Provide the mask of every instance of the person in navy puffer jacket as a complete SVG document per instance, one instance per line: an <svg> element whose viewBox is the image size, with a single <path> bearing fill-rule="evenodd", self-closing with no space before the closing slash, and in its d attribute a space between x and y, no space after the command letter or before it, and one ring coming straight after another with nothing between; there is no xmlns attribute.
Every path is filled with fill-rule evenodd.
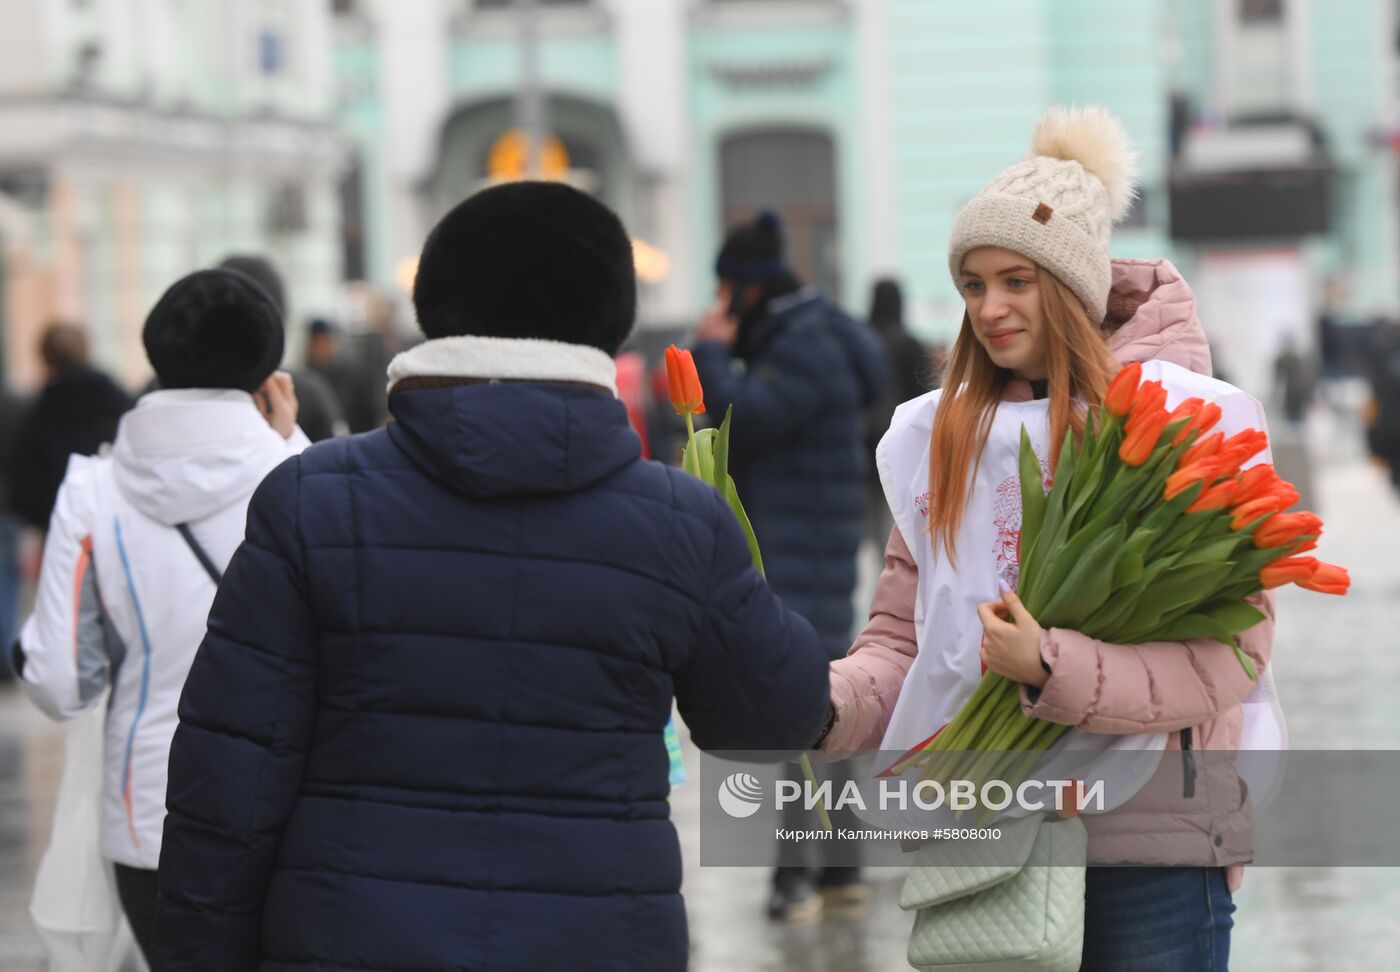
<svg viewBox="0 0 1400 972"><path fill-rule="evenodd" d="M602 204L564 185L524 182L488 189L459 204L433 231L423 250L413 298L427 342L395 359L389 369L392 421L386 429L319 444L273 471L250 502L246 535L221 584L180 705L171 759L154 944L156 971L358 969L529 972L558 968L661 972L686 968L688 948L679 846L668 808L668 758L662 735L674 699L701 749L803 749L818 736L828 709L827 657L812 626L782 605L753 568L743 535L717 491L684 473L643 459L615 391L613 356L634 321L635 285L628 234Z"/></svg>
<svg viewBox="0 0 1400 972"><path fill-rule="evenodd" d="M822 292L802 285L787 264L780 219L771 211L731 230L716 259L717 301L697 328L694 358L710 414L720 421L727 407L733 407L730 469L762 550L768 581L785 602L814 624L831 659L844 657L852 641L853 601L867 487L864 413L882 390L886 375L885 352L872 328L847 316ZM825 862L856 859L856 845L820 842L815 846L782 841L767 912L773 919L796 922L815 919L824 905L864 905L868 893L855 866L833 867ZM801 828L800 806L789 803L783 825ZM815 856L824 863L815 888L807 867ZM834 782L838 793L848 770L838 766ZM850 818L836 825L860 826Z"/></svg>

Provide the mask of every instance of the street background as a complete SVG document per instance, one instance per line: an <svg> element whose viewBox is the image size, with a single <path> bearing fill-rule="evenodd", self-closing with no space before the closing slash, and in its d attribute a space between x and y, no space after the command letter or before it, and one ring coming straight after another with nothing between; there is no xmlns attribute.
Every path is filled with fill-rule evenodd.
<svg viewBox="0 0 1400 972"><path fill-rule="evenodd" d="M1382 472L1364 457L1349 416L1320 413L1314 435L1317 505L1328 522L1327 555L1352 570L1353 588L1345 599L1323 598L1292 587L1280 590L1274 666L1294 748L1393 748L1400 737L1400 708L1393 697L1400 678L1396 606L1400 598L1400 562L1393 549L1400 532L1400 504ZM868 910L807 925L775 926L762 915L771 877L766 861L750 868L700 868L698 753L685 742L689 780L673 792L673 813L686 863L685 882L695 972L879 972L907 967L903 955L912 919L897 908L903 871L882 868L869 872L874 896ZM1231 963L1236 972L1299 972L1400 969L1394 943L1400 917L1400 870L1377 868L1249 868L1238 903ZM39 714L13 685L0 688L0 970L41 972L43 957L26 909L34 872L47 840L53 798L61 769L62 731Z"/></svg>
<svg viewBox="0 0 1400 972"><path fill-rule="evenodd" d="M713 296L712 257L726 229L768 207L783 216L795 268L862 317L875 280L890 276L904 286L907 327L932 349L955 335L962 309L946 270L947 241L955 212L982 184L1025 152L1034 121L1048 103L1102 103L1121 117L1142 154L1142 196L1112 238L1115 257L1170 257L1194 286L1219 373L1266 403L1279 467L1328 524L1320 555L1351 570L1352 592L1339 600L1288 588L1280 593L1274 667L1294 748L1395 748L1400 741L1400 496L1366 446L1366 428L1400 406L1400 342L1388 329L1400 315L1400 4L1387 0L227 0L0 0L0 369L6 391L32 396L44 379L35 348L45 326L62 319L85 330L97 365L134 393L150 378L139 334L152 303L180 275L238 252L268 256L287 282L289 366L303 364L313 317L346 339L340 354L381 383L383 356L414 337L408 296L424 234L454 202L484 186L538 171L594 193L621 213L634 237L641 297L634 348L648 361L691 328ZM674 792L674 814L685 856L694 966L698 971L901 969L910 918L897 909L901 872L872 871L873 900L864 912L788 928L765 920L769 867L700 869L696 753L685 749L692 779ZM1389 868L1252 869L1236 901L1235 970L1399 969L1400 874ZM61 769L62 735L10 684L0 684L0 971L43 968L26 908ZM867 543L856 616L866 611L879 554ZM18 548L26 598L39 543L29 531ZM374 425L347 410L341 432Z"/></svg>

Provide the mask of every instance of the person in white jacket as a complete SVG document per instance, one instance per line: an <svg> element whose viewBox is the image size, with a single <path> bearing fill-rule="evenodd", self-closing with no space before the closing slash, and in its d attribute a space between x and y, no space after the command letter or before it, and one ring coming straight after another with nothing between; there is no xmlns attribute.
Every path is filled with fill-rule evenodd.
<svg viewBox="0 0 1400 972"><path fill-rule="evenodd" d="M143 342L162 389L147 394L121 419L112 447L96 457L71 456L51 519L34 610L13 649L13 660L31 699L51 718L68 719L98 703L112 689L106 713L105 777L100 842L101 854L114 863L119 896L139 946L147 952L166 802L167 765L182 687L203 634L219 577L242 539L248 502L267 472L310 444L295 423L297 402L289 377L275 371L284 349L281 315L256 281L229 270L205 270L180 279L158 301L144 325Z"/></svg>

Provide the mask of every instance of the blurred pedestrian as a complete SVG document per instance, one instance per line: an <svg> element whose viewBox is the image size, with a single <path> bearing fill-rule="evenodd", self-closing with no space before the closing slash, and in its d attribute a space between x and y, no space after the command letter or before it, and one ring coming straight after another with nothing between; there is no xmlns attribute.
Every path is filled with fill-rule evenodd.
<svg viewBox="0 0 1400 972"><path fill-rule="evenodd" d="M12 459L7 465L12 508L31 526L46 530L70 455L93 455L103 443L111 442L122 414L131 406L130 397L104 373L90 366L88 337L83 329L71 323L50 324L41 337L39 347L45 382L36 401L23 418L15 435Z"/></svg>
<svg viewBox="0 0 1400 972"><path fill-rule="evenodd" d="M877 281L873 288L869 316L869 323L884 345L889 365L889 378L882 392L866 412L865 447L868 464L867 469L866 537L883 549L892 524L874 460L875 448L888 428L896 407L919 396L938 386L931 350L908 330L905 320L903 294L898 281L886 278Z"/></svg>
<svg viewBox="0 0 1400 972"><path fill-rule="evenodd" d="M730 468L762 550L767 579L779 596L816 626L829 658L841 657L850 645L866 482L864 412L883 391L886 365L879 340L867 325L852 320L824 294L801 283L787 263L781 225L776 213L766 212L730 232L716 259L717 299L696 330L694 356L710 413L718 422L733 405ZM803 846L782 841L768 911L777 920L805 920L818 914L823 903L812 883ZM859 902L867 896L856 867L822 867L817 885L831 903ZM853 848L820 841L823 860L835 852L853 856Z"/></svg>
<svg viewBox="0 0 1400 972"><path fill-rule="evenodd" d="M1281 406L1286 421L1296 429L1303 424L1313 400L1316 386L1316 372L1311 362L1298 349L1296 340L1290 334L1284 340L1279 353L1274 360L1274 396Z"/></svg>
<svg viewBox="0 0 1400 972"><path fill-rule="evenodd" d="M1387 467L1393 485L1400 491L1400 323L1382 320L1377 326L1370 342L1369 365L1369 376L1372 392L1367 440L1369 451Z"/></svg>
<svg viewBox="0 0 1400 972"><path fill-rule="evenodd" d="M0 387L0 469L7 472L0 477L0 681L14 677L9 660L10 650L17 630L21 582L19 547L23 521L12 507L7 471L12 468L16 440L26 407L26 402L7 388Z"/></svg>
<svg viewBox="0 0 1400 972"><path fill-rule="evenodd" d="M316 442L348 433L349 428L339 400L333 388L314 368L287 368L296 388L299 404L298 423L310 440ZM285 325L287 310L285 288L280 274L270 260L261 255L230 255L219 264L219 268L242 273L264 288L281 314Z"/></svg>
<svg viewBox="0 0 1400 972"><path fill-rule="evenodd" d="M832 726L818 746L837 752L872 749L902 753L922 744L962 708L988 669L1019 683L1024 714L1084 732L1067 745L1144 750L1221 750L1213 760L1162 762L1159 774L1116 812L1083 817L1089 835L1082 966L1084 972L1145 968L1171 972L1227 967L1233 908L1230 897L1253 850L1250 804L1230 754L1241 747L1245 726L1273 708L1241 705L1257 688L1235 654L1243 650L1264 678L1273 646L1273 598L1266 592L1249 598L1265 619L1238 635L1239 648L1210 639L1112 646L1075 631L1042 628L1018 600L1021 435L1033 434L1047 480L1056 470L1055 448L1084 418L1074 403L1097 407L1121 364L1141 360L1163 383L1171 403L1202 392L1224 405L1226 433L1263 425L1263 409L1242 391L1209 378L1211 359L1190 288L1167 260L1111 260L1110 228L1131 203L1134 153L1120 122L1102 108L1047 110L1036 129L1031 153L984 187L957 215L949 247L949 268L967 306L941 392L899 412L878 456L895 520L869 623L848 655L832 665ZM1007 924L1044 915L1043 902L1034 916L1007 911Z"/></svg>
<svg viewBox="0 0 1400 972"><path fill-rule="evenodd" d="M162 388L144 395L122 419L110 454L99 458L73 457L59 491L40 576L35 607L14 649L15 666L33 702L54 719L68 719L106 698L106 780L101 820L100 853L115 864L118 893L138 945L148 958L165 812L167 763L180 695L222 573L243 534L247 502L270 469L310 443L296 427L297 400L289 377L273 373L284 351L281 315L262 289L242 274L208 269L188 275L166 291L144 322L143 343ZM222 690L247 699L241 684L226 680ZM249 704L276 705L276 695L248 698ZM254 787L257 780L249 775L239 785Z"/></svg>
<svg viewBox="0 0 1400 972"><path fill-rule="evenodd" d="M307 370L319 376L334 394L342 414L346 419L346 431L351 429L349 417L356 409L357 379L354 366L347 352L344 332L336 323L323 318L314 318L308 325L304 359Z"/></svg>
<svg viewBox="0 0 1400 972"><path fill-rule="evenodd" d="M247 537L230 564L187 684L173 746L154 963L163 972L305 967L420 970L597 968L679 972L689 963L679 844L669 817L669 764L663 733L674 700L701 749L794 749L816 735L825 709L826 663L815 632L775 598L753 566L744 535L720 494L681 471L643 460L615 388L615 355L634 323L636 290L630 239L616 215L587 195L560 183L516 182L481 191L450 211L426 239L413 295L426 342L391 362L393 421L386 428L318 445L269 476L249 507Z"/></svg>

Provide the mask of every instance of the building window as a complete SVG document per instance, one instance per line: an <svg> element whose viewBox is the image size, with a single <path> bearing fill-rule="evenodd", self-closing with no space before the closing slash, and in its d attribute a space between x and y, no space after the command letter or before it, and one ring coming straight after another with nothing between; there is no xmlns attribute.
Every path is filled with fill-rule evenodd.
<svg viewBox="0 0 1400 972"><path fill-rule="evenodd" d="M1283 0L1239 0L1239 19L1242 24L1250 26L1258 26L1278 24L1283 21Z"/></svg>
<svg viewBox="0 0 1400 972"><path fill-rule="evenodd" d="M488 10L498 10L521 6L520 0L475 0L474 5L477 9ZM589 5L593 0L534 0L536 6L543 7L579 7Z"/></svg>
<svg viewBox="0 0 1400 972"><path fill-rule="evenodd" d="M719 148L721 223L727 229L752 219L760 210L777 210L784 224L789 260L799 277L834 295L841 292L839 234L834 140L825 132L778 128L739 134L726 139Z"/></svg>
<svg viewBox="0 0 1400 972"><path fill-rule="evenodd" d="M273 75L281 73L285 66L285 61L283 40L280 34L271 28L263 28L258 35L258 62L261 73L268 75Z"/></svg>

